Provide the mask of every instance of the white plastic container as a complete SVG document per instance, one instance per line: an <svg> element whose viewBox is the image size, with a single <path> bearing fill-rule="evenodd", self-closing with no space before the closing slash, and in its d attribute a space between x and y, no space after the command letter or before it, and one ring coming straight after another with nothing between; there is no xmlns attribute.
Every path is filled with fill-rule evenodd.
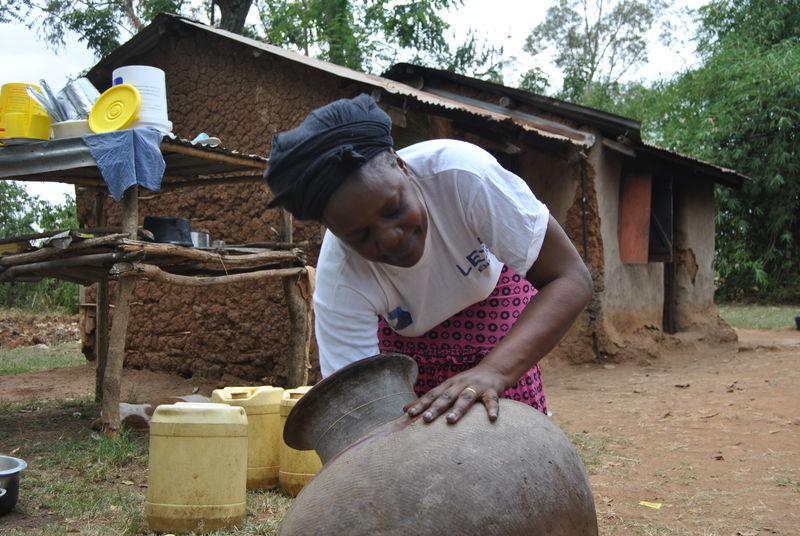
<svg viewBox="0 0 800 536"><path fill-rule="evenodd" d="M51 124L52 134L52 139L60 139L80 137L87 134L93 134L86 119L81 120L71 120L54 123Z"/></svg>
<svg viewBox="0 0 800 536"><path fill-rule="evenodd" d="M132 125L133 128L145 126L155 128L168 134L172 129L172 124L168 118L165 75L164 71L156 67L139 65L133 65L116 68L112 74L112 85L118 85L124 83L130 84L136 87L141 95L141 103L138 118Z"/></svg>

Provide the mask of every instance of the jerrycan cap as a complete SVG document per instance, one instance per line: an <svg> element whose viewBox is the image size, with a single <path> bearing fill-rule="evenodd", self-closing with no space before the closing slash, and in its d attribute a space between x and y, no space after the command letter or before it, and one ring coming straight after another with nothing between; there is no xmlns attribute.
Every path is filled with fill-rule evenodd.
<svg viewBox="0 0 800 536"><path fill-rule="evenodd" d="M137 88L130 84L120 84L111 87L102 94L93 105L88 118L90 130L95 133L109 132L129 128L138 117L141 101L141 95Z"/></svg>
<svg viewBox="0 0 800 536"><path fill-rule="evenodd" d="M269 386L255 386L237 387L229 386L221 389L215 389L212 393L211 402L228 404L228 405L245 407L248 414L275 413L279 412L279 406L284 393L284 389L279 387Z"/></svg>

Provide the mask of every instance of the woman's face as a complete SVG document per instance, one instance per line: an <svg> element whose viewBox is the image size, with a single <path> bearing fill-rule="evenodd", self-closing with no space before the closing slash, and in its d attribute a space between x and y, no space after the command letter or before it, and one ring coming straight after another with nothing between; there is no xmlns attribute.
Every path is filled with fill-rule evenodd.
<svg viewBox="0 0 800 536"><path fill-rule="evenodd" d="M331 232L367 260L402 267L410 267L418 262L424 250L428 222L425 209L410 180L410 171L406 165L392 150L390 155L379 155L376 162L370 162L353 173L336 191L330 199L323 214L323 222Z"/></svg>

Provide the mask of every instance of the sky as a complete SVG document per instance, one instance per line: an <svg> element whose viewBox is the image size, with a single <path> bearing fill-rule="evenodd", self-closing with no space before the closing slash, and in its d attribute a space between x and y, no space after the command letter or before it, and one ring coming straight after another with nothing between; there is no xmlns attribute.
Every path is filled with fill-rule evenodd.
<svg viewBox="0 0 800 536"><path fill-rule="evenodd" d="M442 16L452 27L452 33L459 42L471 28L495 46L504 46L504 54L517 58L504 72L505 83L514 86L522 74L537 64L544 69L551 81L551 88L559 88L561 79L559 71L547 65L546 58L532 57L523 50L524 41L532 28L544 20L547 8L554 4L556 0L465 0L462 6ZM67 82L95 64L98 60L79 40L77 34L66 34L65 46L55 51L38 39L35 32L18 23L0 24L0 84L11 82L37 82L43 77L55 91L61 89ZM708 0L674 0L672 21L677 21L677 38L669 48L658 42L656 30L650 34L649 62L635 74L636 79L653 80L671 76L692 66L696 60L689 37L693 32L676 13L683 8L697 9ZM61 202L65 193L74 195L73 186L57 183L25 184L30 193L52 202Z"/></svg>

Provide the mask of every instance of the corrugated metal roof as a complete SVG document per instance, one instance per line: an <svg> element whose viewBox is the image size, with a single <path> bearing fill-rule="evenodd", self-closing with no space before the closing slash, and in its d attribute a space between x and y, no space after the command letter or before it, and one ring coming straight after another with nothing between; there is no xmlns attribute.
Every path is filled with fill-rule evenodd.
<svg viewBox="0 0 800 536"><path fill-rule="evenodd" d="M743 181L749 179L733 170L725 168L688 156L661 148L641 140L639 121L614 114L560 100L446 71L404 63L400 63L391 67L384 75L398 81L410 80L414 77L421 77L422 90L439 94L447 91L438 87L436 82L441 80L473 88L502 97L508 97L518 103L525 103L542 110L597 128L612 140L623 135L630 143L629 148L635 151L640 151L681 166L693 168L701 173L712 176L716 181L737 189L741 188ZM473 102L482 102L475 99L461 98ZM498 107L487 102L486 107ZM512 109L507 113L515 113Z"/></svg>
<svg viewBox="0 0 800 536"><path fill-rule="evenodd" d="M635 146L633 149L653 155L660 159L668 161L686 167L690 168L699 173L713 177L716 182L736 189L740 189L745 181L753 179L739 173L735 170L715 165L702 160L673 151L667 150L646 142L642 142L640 146Z"/></svg>
<svg viewBox="0 0 800 536"><path fill-rule="evenodd" d="M175 22L232 40L257 50L343 78L374 89L380 89L388 94L411 98L417 102L436 109L463 113L492 122L513 124L530 133L549 139L582 147L589 147L594 144L594 136L561 125L560 132L553 132L538 125L534 121L491 110L484 107L460 102L454 99L419 90L403 83L362 72L313 58L221 29L215 28L177 15L161 14L148 27L101 61L89 71L89 79L108 78L100 74L105 74L124 61L128 57L141 53L156 42L162 33L161 26L166 23Z"/></svg>
<svg viewBox="0 0 800 536"><path fill-rule="evenodd" d="M86 145L81 138L65 139L37 142L0 148L0 179L61 182L89 186L100 186L104 185L95 161ZM261 156L244 154L220 147L210 147L193 144L187 140L165 138L160 147L166 164L165 175L167 179L200 181L218 179L224 176L253 177L254 181L260 180L261 174L267 165L267 159Z"/></svg>
<svg viewBox="0 0 800 536"><path fill-rule="evenodd" d="M256 55L263 52L325 72L361 85L410 99L430 108L463 114L495 123L515 126L532 135L558 143L585 148L591 147L596 141L594 135L555 122L474 99L440 90L436 92L421 90L401 82L361 72L320 60L175 15L161 14L146 28L97 64L88 74L90 80L110 79L110 71L128 58L142 53L154 46L166 29L166 25L175 23L223 37L253 48ZM579 105L442 71L415 66L410 67L427 72L436 72L453 80L517 98L523 99L554 114L580 121L612 136L623 135L632 142L631 148L694 171L715 181L738 189L747 178L737 172L657 147L639 140L639 121ZM398 69L410 65L398 63Z"/></svg>
<svg viewBox="0 0 800 536"><path fill-rule="evenodd" d="M640 140L640 121L562 100L537 94L524 90L470 77L449 71L399 62L382 74L383 77L402 82L408 81L423 85L420 89L427 91L435 91L438 86L436 82L444 80L462 86L471 87L480 91L507 98L512 105L527 104L543 112L570 119L580 124L597 128L606 136L614 138L623 135L634 140Z"/></svg>

